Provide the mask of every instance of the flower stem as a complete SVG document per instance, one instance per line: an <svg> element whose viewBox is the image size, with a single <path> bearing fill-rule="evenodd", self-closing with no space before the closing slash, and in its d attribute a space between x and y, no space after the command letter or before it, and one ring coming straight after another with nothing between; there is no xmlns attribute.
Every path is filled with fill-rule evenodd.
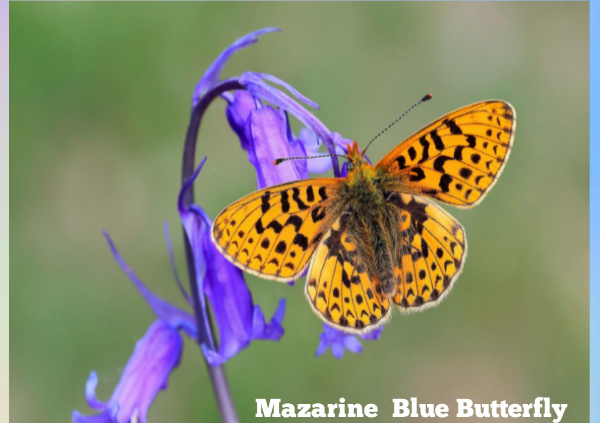
<svg viewBox="0 0 600 423"><path fill-rule="evenodd" d="M186 183L193 175L195 168L195 157L197 140L200 124L204 113L210 103L217 97L227 91L245 89L236 79L229 79L219 83L200 98L193 108L185 140L182 170L182 185ZM201 306L200 295L205 295L199 289L196 277L196 272L192 250L187 234L184 229L184 241L190 285L198 330L198 341L200 345L204 344L212 348L216 347L212 343L215 338L210 323L206 321L208 314L204 314ZM207 367L223 423L235 423L239 422L224 369L223 365L211 366L205 358L205 363ZM184 193L183 202L184 208L194 204L194 189L189 189Z"/></svg>

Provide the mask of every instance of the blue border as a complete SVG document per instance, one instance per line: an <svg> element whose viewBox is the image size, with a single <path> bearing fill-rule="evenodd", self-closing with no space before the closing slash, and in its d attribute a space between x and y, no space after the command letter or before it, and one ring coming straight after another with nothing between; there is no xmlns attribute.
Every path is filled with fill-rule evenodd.
<svg viewBox="0 0 600 423"><path fill-rule="evenodd" d="M600 305L600 287L598 283L600 279L600 224L597 218L600 213L600 168L594 165L600 158L600 147L595 141L600 133L600 101L597 97L600 93L600 86L596 72L600 72L600 60L597 55L600 42L600 33L597 27L600 22L600 0L593 0L590 5L590 409L590 422L600 423L600 376L598 362L600 355L600 313L597 309Z"/></svg>

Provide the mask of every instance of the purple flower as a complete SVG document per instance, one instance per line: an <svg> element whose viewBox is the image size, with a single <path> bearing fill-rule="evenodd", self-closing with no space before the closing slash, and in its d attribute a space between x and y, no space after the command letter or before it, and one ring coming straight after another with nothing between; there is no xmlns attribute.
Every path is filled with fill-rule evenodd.
<svg viewBox="0 0 600 423"><path fill-rule="evenodd" d="M317 104L300 93L289 84L271 75L261 73L247 72L235 79L248 91L238 91L234 94L226 93L222 95L228 103L226 115L231 126L238 136L243 149L248 151L248 158L257 170L258 187L262 188L274 184L307 178L309 172L325 172L331 167L326 162L332 162L335 176L339 176L339 168L337 158L333 157L326 161L317 161L313 164L304 160L299 160L282 164L275 170L274 159L292 157L303 157L318 154L320 146L324 144L330 154L340 151L345 152L349 141L329 129L295 100L283 92L278 86L288 91L292 96L311 107L318 108ZM242 37L225 50L209 68L197 85L192 101L193 106L214 87L220 82L220 74L230 56L235 52L256 42L259 36L268 32L279 31L275 28L267 28ZM290 129L288 113L298 119L312 135L301 132L300 137L295 137ZM272 104L265 106L264 102Z"/></svg>
<svg viewBox="0 0 600 423"><path fill-rule="evenodd" d="M241 37L225 50L219 56L209 67L195 88L192 100L193 105L197 104L200 98L206 94L212 87L218 83L221 71L232 54L239 50L255 43L258 41L258 37L266 33L280 31L280 28L264 28Z"/></svg>
<svg viewBox="0 0 600 423"><path fill-rule="evenodd" d="M97 382L96 372L92 372L86 385L86 398L90 407L101 412L93 416L84 416L74 410L72 418L75 423L98 423L102 422L123 423L136 420L145 423L147 411L159 390L165 389L169 374L178 365L182 349L182 341L178 331L182 329L192 340L197 340L198 330L194 317L189 313L171 304L152 293L124 261L108 234L104 233L114 258L139 291L158 318L150 327L146 334L138 343L110 400L106 403L99 402L94 395ZM197 273L197 283L201 294L202 310L206 314L205 294L211 306L219 334L219 348L215 349L213 339L201 346L208 362L212 365L222 364L256 339L279 340L285 331L281 325L285 311L285 300L281 298L279 305L270 322L266 323L263 313L259 306L253 304L252 298L243 278L242 272L226 260L211 242L209 235L211 221L203 210L197 205L187 208L183 207L181 200L186 190L191 188L205 161L198 168L192 179L181 189L179 206L181 219L192 246ZM204 322L209 322L205 315Z"/></svg>
<svg viewBox="0 0 600 423"><path fill-rule="evenodd" d="M122 374L119 382L109 401L105 403L98 400L95 395L97 383L97 375L92 371L86 384L86 399L90 407L101 413L92 416L85 416L76 411L71 415L74 423L123 423L136 422L145 423L147 412L154 398L160 390L166 389L169 375L173 369L178 366L182 351L182 340L178 332L166 321L159 319L152 324L142 339L137 343L133 353Z"/></svg>
<svg viewBox="0 0 600 423"><path fill-rule="evenodd" d="M179 196L179 212L193 252L199 291L205 294L211 307L218 331L219 339L219 349L214 348L214 341L201 345L208 362L212 365L222 364L241 350L249 345L251 341L260 339L267 340L279 340L285 331L281 325L285 311L285 300L281 298L279 305L270 322L266 323L263 312L258 305L254 305L251 295L244 280L242 271L235 267L219 252L210 239L211 220L197 204L187 208L183 204L184 193L191 187L206 160L204 158L191 180L184 185ZM206 304L202 303L203 311L206 312Z"/></svg>
<svg viewBox="0 0 600 423"><path fill-rule="evenodd" d="M320 336L320 342L316 352L316 357L320 356L326 352L328 348L331 348L332 354L338 359L342 358L346 349L354 353L362 353L362 346L361 344L355 335L340 331L324 323L323 324L324 331ZM384 327L379 327L363 335L360 335L363 340L378 340Z"/></svg>
<svg viewBox="0 0 600 423"><path fill-rule="evenodd" d="M328 151L319 151L323 143L316 134L318 132L325 135L328 141L334 145L338 154L345 154L349 141L325 128L317 119L282 92L268 85L258 78L253 78L253 83L262 88L256 91L258 95L265 95L265 90L269 94L268 98L279 106L279 111L269 105L264 105L259 97L253 97L248 91L239 91L232 95L228 94L223 96L229 103L226 113L230 125L239 137L242 148L248 151L248 158L257 171L257 185L259 189L278 184L308 178L310 173L321 173L330 169L333 163L331 158L325 157L308 160L301 158L324 154ZM297 138L292 132L286 107L296 112L299 119L316 126L313 131L303 127ZM301 159L284 162L276 166L274 163L275 159L297 157Z"/></svg>

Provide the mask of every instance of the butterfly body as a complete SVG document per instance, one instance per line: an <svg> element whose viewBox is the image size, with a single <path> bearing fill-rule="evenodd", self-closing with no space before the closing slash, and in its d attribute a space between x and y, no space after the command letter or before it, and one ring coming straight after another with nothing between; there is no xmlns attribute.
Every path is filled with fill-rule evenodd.
<svg viewBox="0 0 600 423"><path fill-rule="evenodd" d="M284 282L297 278L308 267L305 293L315 313L330 325L349 332L365 332L382 324L390 317L390 303L394 303L403 313L418 311L435 306L449 293L462 269L468 251L463 226L431 199L460 207L471 207L479 203L494 184L503 169L512 146L516 119L514 109L508 103L493 100L473 104L446 115L419 131L399 145L374 166L367 162L355 142L348 147L348 175L344 178L321 178L296 181L260 190L228 206L215 220L212 231L213 242L226 257L240 268L259 276Z"/></svg>
<svg viewBox="0 0 600 423"><path fill-rule="evenodd" d="M383 293L388 296L395 293L394 272L394 262L393 258L398 245L397 233L398 221L396 207L386 199L391 193L393 181L386 173L367 162L359 150L356 142L348 146L349 168L348 175L343 181L340 198L345 205L345 213L349 214L355 223L348 228L348 236L357 247L357 254L365 258L368 274L379 279Z"/></svg>

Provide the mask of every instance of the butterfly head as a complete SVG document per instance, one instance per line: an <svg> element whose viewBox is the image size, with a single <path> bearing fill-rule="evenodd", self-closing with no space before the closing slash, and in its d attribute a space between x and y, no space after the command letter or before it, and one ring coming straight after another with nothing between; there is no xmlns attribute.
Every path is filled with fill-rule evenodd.
<svg viewBox="0 0 600 423"><path fill-rule="evenodd" d="M372 167L366 160L364 156L364 151L360 150L356 141L352 141L354 142L348 144L348 172L352 172L359 169L372 168Z"/></svg>

